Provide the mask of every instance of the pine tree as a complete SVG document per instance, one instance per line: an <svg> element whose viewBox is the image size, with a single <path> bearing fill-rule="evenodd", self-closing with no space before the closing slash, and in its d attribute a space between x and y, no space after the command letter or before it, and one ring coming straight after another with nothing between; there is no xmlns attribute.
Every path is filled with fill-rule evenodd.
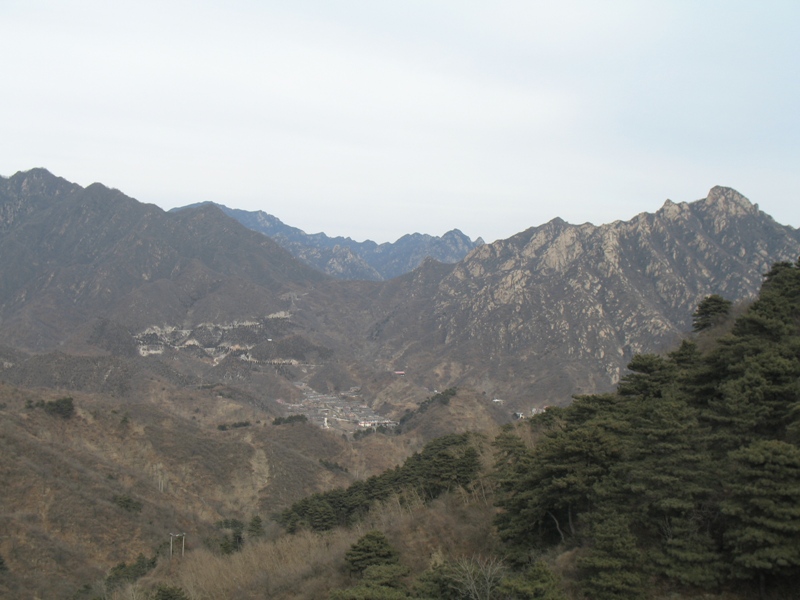
<svg viewBox="0 0 800 600"><path fill-rule="evenodd" d="M376 529L367 533L363 536L346 552L345 560L349 567L351 572L361 574L370 566L378 565L393 564L398 562L398 557L396 552L392 547L384 534Z"/></svg>
<svg viewBox="0 0 800 600"><path fill-rule="evenodd" d="M47 414L65 419L70 419L75 413L74 400L70 397L66 397L51 401L44 402L44 409Z"/></svg>
<svg viewBox="0 0 800 600"><path fill-rule="evenodd" d="M579 560L579 566L584 572L583 587L588 597L594 600L635 600L644 597L645 579L641 571L641 553L637 546L636 540L630 530L629 522L625 516L610 511L594 514L589 537L591 541L587 554Z"/></svg>
<svg viewBox="0 0 800 600"><path fill-rule="evenodd" d="M160 585L157 589L153 597L153 600L188 600L188 597L183 590L179 587Z"/></svg>
<svg viewBox="0 0 800 600"><path fill-rule="evenodd" d="M631 373L623 378L618 385L617 394L624 396L638 396L643 398L660 397L674 380L677 368L673 362L660 356L652 354L641 354L634 357L627 367Z"/></svg>
<svg viewBox="0 0 800 600"><path fill-rule="evenodd" d="M530 549L545 548L566 540L577 533L579 515L590 512L596 500L599 485L626 452L621 433L629 424L618 416L626 400L610 395L578 397L562 414L564 428L557 428L544 434L532 451L516 481L510 481L503 486L496 502L504 511L498 514L495 521L500 536L510 547L512 557L523 559Z"/></svg>
<svg viewBox="0 0 800 600"><path fill-rule="evenodd" d="M327 501L320 495L314 495L309 505L307 514L308 524L315 531L324 531L329 530L338 525L338 521L336 513Z"/></svg>
<svg viewBox="0 0 800 600"><path fill-rule="evenodd" d="M617 393L622 400L612 404L617 433L624 449L605 477L595 485L597 509L615 511L626 515L640 542L648 548L648 559L642 563L649 572L661 574L689 585L713 587L725 576L722 570L723 558L711 531L714 511L709 509L718 493L721 483L708 449L708 430L699 421L699 410L692 401L694 371L701 358L695 344L686 342L668 356L643 355L635 357L629 366L631 373L620 382Z"/></svg>
<svg viewBox="0 0 800 600"><path fill-rule="evenodd" d="M566 600L566 596L557 577L547 566L544 562L538 561L521 575L508 577L502 583L500 587L501 596L507 600Z"/></svg>
<svg viewBox="0 0 800 600"><path fill-rule="evenodd" d="M789 263L779 263L767 274L759 298L734 325L731 335L719 341L718 347L704 360L704 367L697 379L705 409L703 417L713 426L715 438L714 446L722 456L729 451L759 439L785 439L789 433L788 428L795 420L795 407L800 406L800 305L800 270Z"/></svg>
<svg viewBox="0 0 800 600"><path fill-rule="evenodd" d="M409 568L396 564L381 564L367 567L364 571L361 581L354 587L341 590L334 590L331 594L331 600L402 600L410 597L401 579L409 573Z"/></svg>
<svg viewBox="0 0 800 600"><path fill-rule="evenodd" d="M732 575L738 578L749 578L771 574L800 577L800 467L800 448L778 440L763 440L731 453L731 472L730 496L721 505L723 514L729 518L723 540L731 554L734 567Z"/></svg>
<svg viewBox="0 0 800 600"><path fill-rule="evenodd" d="M263 521L259 515L253 516L248 525L247 533L249 539L255 539L264 536Z"/></svg>
<svg viewBox="0 0 800 600"><path fill-rule="evenodd" d="M724 558L706 522L695 514L675 515L664 521L665 538L653 559L660 572L669 578L686 585L708 588L718 585L726 576Z"/></svg>
<svg viewBox="0 0 800 600"><path fill-rule="evenodd" d="M693 330L697 332L710 328L722 322L729 313L732 305L730 301L726 300L720 295L714 294L703 299L698 306L693 316Z"/></svg>
<svg viewBox="0 0 800 600"><path fill-rule="evenodd" d="M514 434L509 424L495 439L492 443L495 461L493 475L500 488L507 491L513 491L520 477L524 475L530 467L531 459L531 453L518 435Z"/></svg>
<svg viewBox="0 0 800 600"><path fill-rule="evenodd" d="M610 480L618 488L612 504L619 510L624 507L640 533L648 536L656 570L681 583L713 588L722 578L722 557L709 533L711 524L706 509L713 499L720 484L720 478L706 446L706 436L697 419L697 411L690 407L678 391L668 391L663 397L642 400L632 407L630 445L627 460L614 468L615 478Z"/></svg>

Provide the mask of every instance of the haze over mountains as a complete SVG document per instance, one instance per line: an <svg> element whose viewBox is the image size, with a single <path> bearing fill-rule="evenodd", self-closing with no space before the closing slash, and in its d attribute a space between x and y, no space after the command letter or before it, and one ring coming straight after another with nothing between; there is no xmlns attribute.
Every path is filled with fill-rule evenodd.
<svg viewBox="0 0 800 600"><path fill-rule="evenodd" d="M392 245L364 245L283 227L275 234L286 248L208 203L168 213L98 183L84 188L38 168L0 180L0 454L10 458L0 472L2 499L0 554L12 573L0 582L0 596L35 590L42 597L69 596L86 581L103 580L113 565L151 554L173 528L191 532L190 549L199 547L202 536L216 536L215 521L275 513L306 494L344 485L394 466L435 437L452 432L487 430L535 407L568 403L572 395L608 390L618 381L634 353L664 350L691 330L691 315L700 299L715 292L735 302L753 298L771 264L800 256L800 231L777 223L735 190L715 186L706 198L690 203L667 202L655 212L604 225L573 225L558 219L486 245L453 231L439 238L411 234ZM400 421L399 435L354 436L358 421ZM65 422L41 409L66 394L75 399L75 417ZM317 425L272 426L274 417L306 413ZM458 387L446 403L430 401L442 390ZM316 255L331 276L311 266ZM394 269L403 274L384 281Z"/></svg>
<svg viewBox="0 0 800 600"><path fill-rule="evenodd" d="M251 212L219 205L215 205L227 214L249 228L269 236L297 258L338 279L382 281L413 271L424 259L429 257L444 263L454 263L464 258L469 251L485 242L480 238L473 241L457 229L449 231L440 237L417 233L407 234L394 242L378 244L370 240L359 242L339 236L332 238L322 233L308 234L297 228L286 225L277 218L263 211ZM200 206L197 204L174 209L170 212Z"/></svg>
<svg viewBox="0 0 800 600"><path fill-rule="evenodd" d="M715 292L735 301L753 297L770 263L800 256L800 231L779 224L734 190L715 186L704 200L678 204L668 201L654 214L644 213L625 223L571 225L559 219L483 246L454 231L440 238L409 235L384 251L396 257L378 277L402 271L433 247L441 260L452 260L473 246L462 260L449 265L429 258L412 271L385 282L335 280L300 261L268 237L241 225L214 205L205 204L168 213L99 184L83 188L37 168L0 181L0 277L0 330L6 345L28 352L70 351L95 361L128 356L149 365L161 361L204 378L257 377L270 380L269 388L291 396L287 378L274 368L276 361L307 362L318 387L333 392L361 385L372 406L394 416L435 389L464 385L521 409L568 401L571 395L610 389L634 353L663 349L689 330L694 308L702 297ZM279 239L307 261L313 251L363 253L356 242L306 234L277 224L261 212L248 221L253 228L268 222ZM211 333L178 348L164 331L193 331L202 325ZM402 385L387 376L396 371L406 372Z"/></svg>

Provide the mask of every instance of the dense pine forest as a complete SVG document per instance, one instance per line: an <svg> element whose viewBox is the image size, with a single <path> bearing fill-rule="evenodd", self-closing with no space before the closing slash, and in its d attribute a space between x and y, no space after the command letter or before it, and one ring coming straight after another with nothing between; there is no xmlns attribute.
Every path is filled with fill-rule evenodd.
<svg viewBox="0 0 800 600"><path fill-rule="evenodd" d="M681 587L715 590L743 586L749 596L770 593L775 597L791 598L800 583L800 301L800 264L780 263L767 272L759 299L704 353L690 340L666 356L644 355L635 357L615 394L579 397L568 408L552 409L530 423L538 439L532 450L524 447L510 431L499 436L494 443L500 453L496 473L499 479L497 528L510 560L520 564L557 545L580 547L579 583L588 598L644 598L655 582ZM695 329L709 334L723 325L730 304L710 296L695 312Z"/></svg>
<svg viewBox="0 0 800 600"><path fill-rule="evenodd" d="M178 561L157 566L138 582L132 577L113 591L117 598L141 598L148 586L158 598L330 598L340 600L421 598L470 599L537 599L800 598L800 264L778 263L766 274L759 298L748 307L735 307L719 296L709 296L694 312L694 334L668 355L637 355L614 393L577 397L568 407L552 407L531 419L506 426L495 432L452 435L434 441L397 468L342 488L304 498L282 512L264 530L260 526L212 541Z"/></svg>

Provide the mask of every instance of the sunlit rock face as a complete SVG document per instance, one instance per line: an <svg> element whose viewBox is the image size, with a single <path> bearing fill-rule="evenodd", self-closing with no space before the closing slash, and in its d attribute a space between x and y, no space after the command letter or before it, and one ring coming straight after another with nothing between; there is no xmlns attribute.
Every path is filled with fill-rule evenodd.
<svg viewBox="0 0 800 600"><path fill-rule="evenodd" d="M415 315L400 313L394 319L404 325L395 332L389 322L381 325L386 347L411 362L421 354L437 363L438 374L459 372L458 378L485 385L487 393L502 394L533 404L567 401L572 394L609 389L619 378L632 354L664 350L691 330L691 315L702 297L714 293L738 301L753 297L760 287L762 276L776 260L796 260L800 252L800 232L779 224L732 188L714 187L705 199L690 203L667 202L655 214L643 213L624 223L571 225L559 219L476 249L434 284L429 283L414 295L431 297L424 309L414 306ZM416 345L409 336L425 339ZM403 328L415 332L410 336L402 333Z"/></svg>

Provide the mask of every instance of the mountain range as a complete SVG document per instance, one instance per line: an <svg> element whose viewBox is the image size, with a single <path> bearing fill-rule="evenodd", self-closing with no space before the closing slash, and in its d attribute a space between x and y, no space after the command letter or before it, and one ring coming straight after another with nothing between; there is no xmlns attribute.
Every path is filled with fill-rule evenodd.
<svg viewBox="0 0 800 600"><path fill-rule="evenodd" d="M559 219L473 250L463 261L450 267L430 264L388 285L384 293L390 298L387 318L369 329L377 355L417 371L428 365L429 381L466 379L488 392L529 399L535 404L561 403L572 394L599 391L616 383L633 354L664 350L690 331L693 310L705 295L718 294L739 302L752 298L773 261L793 261L800 252L800 231L780 225L734 190L715 186L703 200L691 203L666 202L655 214L642 213L630 221L601 225L571 225Z"/></svg>
<svg viewBox="0 0 800 600"><path fill-rule="evenodd" d="M98 183L83 188L40 168L0 179L0 454L0 501L0 596L93 597L84 582L105 581L115 567L164 552L168 532L188 531L188 552L221 535L217 523L276 513L305 495L358 481L395 466L438 436L472 430L487 431L541 406L568 403L573 395L611 390L635 353L660 351L691 335L692 314L703 297L719 293L740 309L753 298L771 264L800 257L800 231L778 223L735 190L718 186L697 202L666 202L656 211L606 225L570 224L558 219L486 245L452 231L439 238L411 235L388 245L364 244L274 225L274 240L243 217L269 222L272 217L204 204L167 212ZM75 404L74 416L63 420L51 409L68 398ZM305 414L312 423L279 420ZM345 254L338 272L330 257ZM316 265L311 257L315 252L329 257Z"/></svg>
<svg viewBox="0 0 800 600"><path fill-rule="evenodd" d="M570 224L558 219L490 244L472 242L454 230L441 238L408 235L392 245L359 244L318 234L309 236L262 213L239 213L236 221L217 205L203 204L167 213L97 183L83 188L38 168L0 181L0 250L0 331L7 346L33 353L60 351L98 360L126 356L152 367L157 361L202 378L269 379L269 388L293 396L291 362L304 363L305 375L323 391L336 392L359 385L373 408L395 416L436 389L463 385L520 409L567 402L572 395L608 389L617 382L632 354L662 350L691 330L691 314L702 297L714 293L738 302L753 297L769 264L800 256L800 231L777 223L734 189L714 187L704 199L692 203L667 201L658 211L600 226ZM456 263L427 257L414 269L384 282L334 279L296 258L268 236L243 226L239 220L264 230L268 222L277 239L291 242L298 256L326 248L390 256L400 273L432 247L447 261L474 246ZM179 343L169 339L173 331L187 332ZM403 371L402 384L388 375Z"/></svg>
<svg viewBox="0 0 800 600"><path fill-rule="evenodd" d="M447 264L459 262L474 248L484 243L480 237L474 241L457 229L452 230L440 236L416 233L404 235L395 242L378 244L370 240L359 242L341 236L330 237L323 233L308 234L297 228L285 224L276 217L262 211L246 211L213 204L248 228L261 233L271 238L298 259L338 279L378 281L387 280L412 271L428 257ZM201 203L172 209L172 212L198 207Z"/></svg>

